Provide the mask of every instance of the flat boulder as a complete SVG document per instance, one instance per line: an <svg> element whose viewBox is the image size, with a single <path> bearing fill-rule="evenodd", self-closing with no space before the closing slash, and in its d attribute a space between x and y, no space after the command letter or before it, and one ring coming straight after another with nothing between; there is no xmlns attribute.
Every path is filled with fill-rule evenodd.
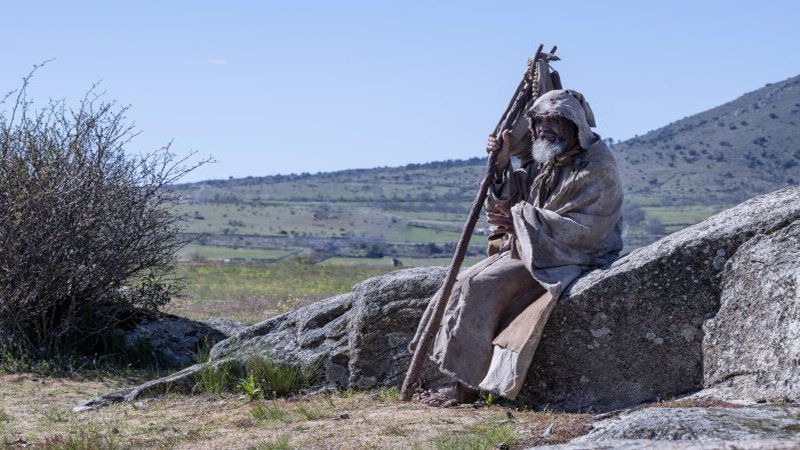
<svg viewBox="0 0 800 450"><path fill-rule="evenodd" d="M765 405L746 407L647 407L627 411L593 422L589 433L564 444L547 447L538 447L564 450L573 449L731 449L781 449L798 448L798 428L800 424L800 405Z"/></svg>

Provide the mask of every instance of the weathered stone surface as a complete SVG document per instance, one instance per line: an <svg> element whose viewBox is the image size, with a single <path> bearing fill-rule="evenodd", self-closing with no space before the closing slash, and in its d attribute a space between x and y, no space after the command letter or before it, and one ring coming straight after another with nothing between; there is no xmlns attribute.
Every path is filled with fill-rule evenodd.
<svg viewBox="0 0 800 450"><path fill-rule="evenodd" d="M573 440L569 444L601 442L615 439L636 439L678 441L696 441L725 440L740 441L762 439L800 439L800 406L786 406L770 405L766 406L734 408L643 408L623 413L615 417L595 422L592 431L588 434Z"/></svg>
<svg viewBox="0 0 800 450"><path fill-rule="evenodd" d="M132 348L144 343L149 351L155 352L159 360L171 367L184 367L194 364L200 351L214 345L228 336L206 324L181 317L163 313L136 310L132 310L121 324L124 328L124 342L127 347Z"/></svg>
<svg viewBox="0 0 800 450"><path fill-rule="evenodd" d="M615 262L608 269L592 271L574 283L559 301L546 328L522 394L528 405L570 410L591 409L614 409L696 390L703 388L703 322L716 314L721 292L719 277L726 262L742 244L755 236L775 233L800 218L800 187L795 186L757 197L631 253Z"/></svg>
<svg viewBox="0 0 800 450"><path fill-rule="evenodd" d="M245 323L229 319L211 319L207 320L204 320L201 322L223 333L226 337L230 337L237 334L249 326Z"/></svg>
<svg viewBox="0 0 800 450"><path fill-rule="evenodd" d="M302 365L308 367L321 361L327 383L347 386L349 375L348 335L347 328L351 318L352 294L346 294L326 299L303 308L283 314L247 328L214 347L210 354L210 360L215 361L223 359L246 359L252 355L269 355L277 361Z"/></svg>
<svg viewBox="0 0 800 450"><path fill-rule="evenodd" d="M727 263L722 275L721 306L716 316L704 324L705 337L703 342L705 383L715 397L756 401L765 400L779 400L800 401L800 220L784 228L767 235L756 236L740 247L736 253Z"/></svg>
<svg viewBox="0 0 800 450"><path fill-rule="evenodd" d="M353 293L330 298L250 327L213 348L210 356L212 361L225 358L242 359L253 354L271 355L277 361L309 366L321 360L326 383L339 386L364 388L399 384L411 359L406 347L430 298L443 281L445 268L416 268L397 271L383 276L369 279L355 286ZM435 372L430 364L424 373L433 379Z"/></svg>
<svg viewBox="0 0 800 450"><path fill-rule="evenodd" d="M349 325L350 369L349 386L359 388L401 385L412 355L407 350L408 343L414 335L422 314L432 296L441 285L446 272L444 268L419 268L394 272L388 276L373 278L357 285L353 293L353 319ZM433 364L425 365L421 376L429 386L442 377Z"/></svg>
<svg viewBox="0 0 800 450"><path fill-rule="evenodd" d="M652 449L663 450L762 450L766 449L775 450L797 450L800 445L795 439L771 439L739 440L679 441L654 441L643 439L630 440L626 439L614 439L599 442L567 444L535 447L529 450L648 450Z"/></svg>

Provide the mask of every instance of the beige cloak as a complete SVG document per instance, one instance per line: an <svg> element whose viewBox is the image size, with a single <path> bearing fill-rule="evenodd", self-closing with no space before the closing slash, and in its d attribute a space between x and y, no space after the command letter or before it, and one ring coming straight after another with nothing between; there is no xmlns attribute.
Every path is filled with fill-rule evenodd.
<svg viewBox="0 0 800 450"><path fill-rule="evenodd" d="M585 150L574 157L572 163L558 168L553 189L543 199L532 185L540 170L535 162L515 171L508 169L496 181L486 202L487 210L499 205L510 206L516 235L508 242L504 251L489 257L459 274L430 354L442 371L468 386L513 399L520 390L550 311L565 288L585 271L608 264L617 257L622 248L622 189L614 159L605 143L590 130L591 111L581 95L572 91L557 90L546 93L535 102L528 115L562 116L577 124L580 147ZM433 308L431 301L411 344L412 349L423 332Z"/></svg>

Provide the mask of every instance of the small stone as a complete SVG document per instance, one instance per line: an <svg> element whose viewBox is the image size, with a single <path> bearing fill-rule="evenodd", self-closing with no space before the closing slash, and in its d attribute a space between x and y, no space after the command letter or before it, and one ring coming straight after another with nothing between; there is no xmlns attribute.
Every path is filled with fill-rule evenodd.
<svg viewBox="0 0 800 450"><path fill-rule="evenodd" d="M553 423L552 423L542 432L541 437L547 439L549 439L551 437L553 428L555 424Z"/></svg>

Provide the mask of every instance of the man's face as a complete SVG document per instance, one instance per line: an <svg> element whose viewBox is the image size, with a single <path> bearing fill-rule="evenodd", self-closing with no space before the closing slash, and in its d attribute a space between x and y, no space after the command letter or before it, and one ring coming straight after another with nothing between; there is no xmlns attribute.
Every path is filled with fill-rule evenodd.
<svg viewBox="0 0 800 450"><path fill-rule="evenodd" d="M551 143L555 143L559 141L568 141L573 133L572 130L573 125L567 119L560 117L534 117L534 123L537 139L546 141Z"/></svg>
<svg viewBox="0 0 800 450"><path fill-rule="evenodd" d="M557 156L565 152L570 144L575 138L575 127L569 120L559 117L535 117L533 123L536 134L536 138L533 142L532 151L534 159L540 163L551 161Z"/></svg>

